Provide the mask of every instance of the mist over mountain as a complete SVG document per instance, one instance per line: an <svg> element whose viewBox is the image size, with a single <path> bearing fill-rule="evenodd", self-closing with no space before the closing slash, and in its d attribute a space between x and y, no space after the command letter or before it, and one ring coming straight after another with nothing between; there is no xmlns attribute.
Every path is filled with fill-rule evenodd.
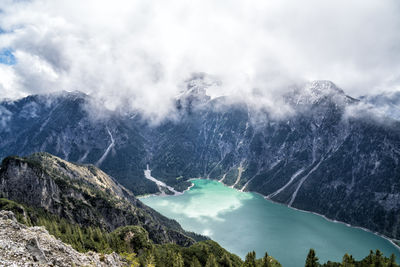
<svg viewBox="0 0 400 267"><path fill-rule="evenodd" d="M371 112L354 113L362 100L352 98L330 81L316 81L287 91L282 99L288 110L284 116L277 116L275 112L253 106L243 101L228 97L211 98L205 94L205 88L201 88L202 78L189 82L186 90L175 101L173 116L156 124L150 122L138 112L125 113L107 111L108 116L93 117L89 109L93 104L91 97L79 92L31 96L14 101L3 101L0 106L4 116L0 134L0 157L11 155L26 155L39 151L46 151L69 161L95 164L136 194L154 193L159 191L157 185L143 176L148 163L153 176L180 191L186 189L190 184L187 179L197 177L216 179L238 189L258 192L273 200L290 206L323 214L330 218L361 226L394 238L399 238L400 172L398 163L400 159L400 122L392 117L379 115L379 120L370 117ZM96 110L103 109L99 105Z"/></svg>
<svg viewBox="0 0 400 267"><path fill-rule="evenodd" d="M364 108L370 110L375 113L379 114L379 116L383 116L382 115L390 117L396 120L400 120L400 92L393 92L389 93L388 92L384 93L374 95L366 96L361 97Z"/></svg>
<svg viewBox="0 0 400 267"><path fill-rule="evenodd" d="M386 91L399 91L400 56L399 43L400 7L397 0L382 1L378 0L361 1L331 0L327 1L309 0L294 3L288 0L280 1L233 1L217 3L213 0L188 2L177 0L167 2L159 0L149 2L144 0L88 1L35 0L23 1L5 0L0 2L0 97L15 99L34 94L79 90L101 102L110 110L118 110L122 107L130 112L139 111L148 119L158 123L174 111L174 97L184 90L193 73L208 73L218 82L208 82L207 92L212 98L227 95L285 114L287 110L281 110L282 103L276 101L276 96L285 93L288 88L313 80L332 80L354 97L376 94Z"/></svg>

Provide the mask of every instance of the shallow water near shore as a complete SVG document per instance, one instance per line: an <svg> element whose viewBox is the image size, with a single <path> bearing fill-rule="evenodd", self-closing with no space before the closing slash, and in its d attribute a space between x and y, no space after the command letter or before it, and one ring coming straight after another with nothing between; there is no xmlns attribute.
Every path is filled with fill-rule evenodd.
<svg viewBox="0 0 400 267"><path fill-rule="evenodd" d="M358 260L368 255L370 250L380 249L388 258L393 252L399 260L400 253L397 247L387 240L379 236L361 229L350 227L344 224L331 222L318 215L295 210L279 204L266 200L261 196L255 193L243 192L230 188L216 181L210 180L197 179L192 181L194 186L183 194L176 196L152 196L141 198L142 202L168 217L177 220L185 230L207 235L229 251L238 255L243 258L250 251L255 250L258 258L262 257L266 251L280 262L283 266L288 267L304 266L306 257L310 248L314 248L321 263L328 261L341 261L344 254L349 253Z"/></svg>

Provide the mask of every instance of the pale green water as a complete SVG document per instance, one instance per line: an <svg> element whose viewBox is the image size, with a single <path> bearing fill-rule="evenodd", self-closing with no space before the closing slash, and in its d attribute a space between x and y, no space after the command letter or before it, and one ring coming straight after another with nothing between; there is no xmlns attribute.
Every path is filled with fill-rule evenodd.
<svg viewBox="0 0 400 267"><path fill-rule="evenodd" d="M184 229L207 235L228 250L244 258L247 252L255 250L258 257L262 257L266 251L287 267L304 266L305 259L309 249L314 247L321 263L328 260L335 261L340 261L346 252L353 255L356 259L360 259L368 255L370 250L380 249L387 256L394 252L398 260L400 256L399 250L387 240L371 233L339 223L329 222L320 216L291 209L283 205L276 204L266 200L258 194L242 192L227 187L216 181L198 179L192 182L196 185L181 196L154 196L140 199L146 204L168 217L177 220Z"/></svg>

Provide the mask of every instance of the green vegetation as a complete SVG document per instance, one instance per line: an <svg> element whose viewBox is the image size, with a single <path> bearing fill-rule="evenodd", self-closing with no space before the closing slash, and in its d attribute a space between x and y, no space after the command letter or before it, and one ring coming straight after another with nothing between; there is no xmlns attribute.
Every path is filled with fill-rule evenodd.
<svg viewBox="0 0 400 267"><path fill-rule="evenodd" d="M154 244L150 239L147 231L143 228L139 226L128 226L120 227L110 233L96 226L82 227L77 224L70 223L67 219L61 218L46 211L44 209L28 207L7 199L0 198L0 209L13 211L18 221L29 226L44 226L48 232L64 242L69 244L78 251L82 252L93 251L101 253L110 253L114 251L118 253L126 259L130 266L158 266L162 267L199 266L230 266L228 267L242 266L242 260L237 256L230 253L221 247L216 242L209 240L196 243L189 247L184 247L174 244L166 244L162 245Z"/></svg>
<svg viewBox="0 0 400 267"><path fill-rule="evenodd" d="M310 249L309 253L306 260L306 267L311 266L320 267L318 266L325 267L396 267L400 266L396 264L396 259L394 254L391 255L390 258L385 257L379 249L374 252L371 250L369 255L363 259L359 261L355 260L352 256L346 253L343 257L342 262L333 262L329 261L324 264L320 264L316 255L315 249Z"/></svg>
<svg viewBox="0 0 400 267"><path fill-rule="evenodd" d="M79 224L80 227L97 227L106 232L114 230L119 227L129 225L139 225L145 228L154 243L164 243L172 241L184 246L188 246L196 241L205 240L205 237L189 232L185 232L176 221L167 218L143 205L128 191L114 182L110 177L92 165L81 165L69 163L47 153L36 153L26 158L14 157L7 157L3 162L3 168L21 168L21 166L28 166L30 177L42 187L53 192L58 195L57 200L52 201L41 207L56 216L65 219L69 222ZM0 197L7 196L11 199L31 207L40 206L42 202L35 202L40 196L40 188L31 189L27 184L31 183L22 183L11 177L10 181L16 184L8 185L9 195L0 193ZM21 194L13 193L13 191L23 192ZM19 180L26 180L23 176ZM47 181L42 184L42 180ZM122 220L116 219L122 217Z"/></svg>
<svg viewBox="0 0 400 267"><path fill-rule="evenodd" d="M112 232L109 233L97 227L81 227L55 215L51 214L43 209L27 207L12 201L0 197L0 209L13 211L18 221L29 226L44 226L48 232L64 242L69 244L78 251L85 252L90 250L103 253L111 253L113 250L120 253L125 252L138 252L130 248L130 244L138 245L139 243L144 249L146 246L144 240L149 240L147 232L141 226L129 226L121 227ZM134 237L127 242L124 238L129 235Z"/></svg>
<svg viewBox="0 0 400 267"><path fill-rule="evenodd" d="M310 249L310 250L307 256L306 260L305 267L315 267L319 266L318 259L318 257L316 257L316 254L314 249Z"/></svg>
<svg viewBox="0 0 400 267"><path fill-rule="evenodd" d="M48 232L81 252L93 251L101 253L110 253L114 251L120 254L130 266L137 267L145 266L170 267L198 267L202 266L213 267L278 267L282 266L277 261L266 253L263 258L257 259L254 251L248 253L244 262L237 256L228 252L217 243L211 240L198 242L189 247L184 247L174 244L167 244L161 245L155 244L150 240L148 232L140 226L128 226L120 227L110 233L98 227L84 227L68 222L65 218L61 218L42 209L28 207L7 199L0 198L0 210L9 210L14 212L18 221L29 226L44 226ZM328 262L324 264L320 264L315 250L311 248L305 261L305 267L398 267L393 254L388 259L379 251L370 251L370 255L357 262L351 255L345 254L341 262Z"/></svg>
<svg viewBox="0 0 400 267"><path fill-rule="evenodd" d="M32 226L32 222L30 221L29 217L26 216L25 210L22 205L19 204L15 202L4 198L0 198L0 210L7 210L12 211L15 215L16 219L21 223L30 226Z"/></svg>

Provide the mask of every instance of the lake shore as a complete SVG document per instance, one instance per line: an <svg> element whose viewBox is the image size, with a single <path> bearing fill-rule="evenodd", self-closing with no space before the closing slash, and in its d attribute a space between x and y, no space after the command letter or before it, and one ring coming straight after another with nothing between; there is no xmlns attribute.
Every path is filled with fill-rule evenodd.
<svg viewBox="0 0 400 267"><path fill-rule="evenodd" d="M395 241L399 241L400 243L400 240L392 239L380 233L376 232L374 232L366 228L359 226L351 225L351 224L329 218L322 214L315 212L300 209L278 202L274 201L266 196L258 192L248 191L242 191L233 187L229 186L218 180L214 180L221 183L225 186L227 186L236 190L243 192L247 192L257 194L261 196L267 201L269 201L276 204L282 205L297 211L313 214L321 217L330 222L342 224L346 225L346 226L362 230L373 234L385 239L395 246L399 251L400 253L400 245L395 242Z"/></svg>
<svg viewBox="0 0 400 267"><path fill-rule="evenodd" d="M144 203L168 217L177 220L184 229L199 233L207 233L213 239L232 252L244 258L249 249L255 250L259 254L267 251L272 254L286 266L291 267L300 266L294 263L302 263L310 247L317 250L321 263L330 260L341 262L344 253L351 253L355 259L360 260L366 256L371 249L379 249L388 257L393 253L400 259L400 251L392 242L380 235L341 223L335 223L317 214L308 214L295 209L287 209L286 205L278 205L272 201L268 201L260 194L248 192L243 193L222 183L216 183L214 179L190 179L195 185L189 192L176 198L162 198L158 197L143 199ZM282 246L288 248L288 250L282 250Z"/></svg>
<svg viewBox="0 0 400 267"><path fill-rule="evenodd" d="M322 214L315 212L300 209L278 202L274 201L266 196L258 192L250 191L242 191L226 184L222 181L220 180L207 178L203 178L199 177L200 178L191 178L186 181L190 181L199 179L206 180L210 180L218 182L227 187L232 188L238 191L243 192L253 193L258 195L262 197L267 201L287 207L297 211L313 214L321 217L326 220L330 222L342 224L353 228L360 229L378 236L388 241L397 248L400 253L400 245L395 242L400 240L393 239L386 236L380 233L372 231L364 227L352 225L348 223L332 219L329 218ZM187 191L191 189L194 185L192 182L191 184L188 188L181 192L178 192L181 194L167 195L161 195L161 193L151 194L143 196L137 197L140 198L144 198L152 196L177 196L183 194Z"/></svg>
<svg viewBox="0 0 400 267"><path fill-rule="evenodd" d="M258 192L250 191L242 191L240 190L225 184L222 181L214 179L206 178L192 178L187 180L189 181L197 179L212 180L218 182L227 187L232 188L238 191L242 192L246 192L253 193L259 195L265 199L267 201L269 201L276 204L282 205L297 211L313 214L321 217L330 222L342 224L346 225L346 226L362 230L373 234L385 239L395 246L399 251L400 253L400 245L396 243L396 241L400 242L400 240L393 239L386 236L380 233L372 231L364 227L352 225L348 223L332 219L329 218L322 214L315 212L300 209L278 202L274 201L266 196ZM184 192L188 190L193 186L193 182L192 185L185 190Z"/></svg>
<svg viewBox="0 0 400 267"><path fill-rule="evenodd" d="M176 193L172 194L164 194L161 192L150 194L140 195L136 196L138 199L151 197L154 196L164 197L169 196L178 196L184 194L185 192L190 190L194 185L192 182L191 185L186 188L186 189L181 192ZM196 179L202 179L200 178L192 178L188 180L186 181L188 181Z"/></svg>
<svg viewBox="0 0 400 267"><path fill-rule="evenodd" d="M366 228L359 226L351 225L351 224L329 218L322 214L316 213L317 212L308 211L300 209L274 201L259 193L255 192L251 192L259 195L263 197L264 199L273 203L285 206L294 210L306 213L313 214L319 216L328 221L331 222L345 225L349 227L362 230L373 234L385 239L395 246L399 251L400 253L400 246L394 241L398 241L400 240L392 239L384 235L377 232L374 232ZM249 192L251 191L246 191Z"/></svg>

